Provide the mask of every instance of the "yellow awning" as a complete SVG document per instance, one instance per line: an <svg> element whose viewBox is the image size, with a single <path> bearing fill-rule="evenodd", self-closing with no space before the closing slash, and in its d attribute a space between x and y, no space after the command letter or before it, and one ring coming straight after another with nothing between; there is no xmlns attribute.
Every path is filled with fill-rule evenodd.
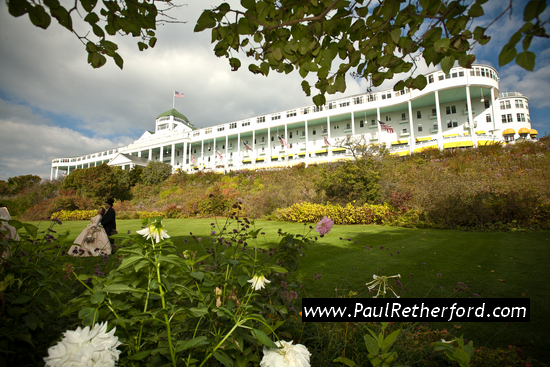
<svg viewBox="0 0 550 367"><path fill-rule="evenodd" d="M520 134L529 134L530 130L526 128L520 128L518 132Z"/></svg>
<svg viewBox="0 0 550 367"><path fill-rule="evenodd" d="M315 154L328 153L328 149L321 149L323 150L319 150L315 151Z"/></svg>
<svg viewBox="0 0 550 367"><path fill-rule="evenodd" d="M423 137L419 138L416 138L416 141L428 141L434 139L431 137Z"/></svg>
<svg viewBox="0 0 550 367"><path fill-rule="evenodd" d="M298 153L298 156L305 156L306 154L306 152L302 152Z"/></svg>
<svg viewBox="0 0 550 367"><path fill-rule="evenodd" d="M243 159L242 163L243 161L243 163L250 162L251 162L251 159Z"/></svg>
<svg viewBox="0 0 550 367"><path fill-rule="evenodd" d="M457 134L451 134L443 135L443 137L450 137L459 136L458 132Z"/></svg>
<svg viewBox="0 0 550 367"><path fill-rule="evenodd" d="M470 134L470 132L464 132L463 136L464 135L465 136L469 136Z"/></svg>
<svg viewBox="0 0 550 367"><path fill-rule="evenodd" d="M396 152L394 153L389 153L392 155L403 156L411 154L409 153L411 152L407 150L407 151Z"/></svg>
<svg viewBox="0 0 550 367"><path fill-rule="evenodd" d="M271 156L271 159L277 159L280 157L276 156Z"/></svg>
<svg viewBox="0 0 550 367"><path fill-rule="evenodd" d="M515 134L515 130L510 128L509 129L505 129L503 132L503 135Z"/></svg>
<svg viewBox="0 0 550 367"><path fill-rule="evenodd" d="M444 143L444 148L465 147L467 147L475 145L471 142L473 141L463 141L461 142L456 142Z"/></svg>
<svg viewBox="0 0 550 367"><path fill-rule="evenodd" d="M407 144L408 142L408 140L398 140L396 141L392 141L391 144L392 145Z"/></svg>
<svg viewBox="0 0 550 367"><path fill-rule="evenodd" d="M335 152L346 151L346 148L333 148L332 151Z"/></svg>
<svg viewBox="0 0 550 367"><path fill-rule="evenodd" d="M413 151L416 153L417 153L429 148L435 148L433 147L437 148L438 146L438 145L436 142L435 144L431 144L423 146L419 148L417 148Z"/></svg>
<svg viewBox="0 0 550 367"><path fill-rule="evenodd" d="M475 131L476 134L483 134L487 133L483 130L479 130L481 131Z"/></svg>
<svg viewBox="0 0 550 367"><path fill-rule="evenodd" d="M266 159L263 157L259 157L261 158L256 158L256 161L263 161Z"/></svg>
<svg viewBox="0 0 550 367"><path fill-rule="evenodd" d="M538 135L538 133L535 129L531 129L529 133L530 135L534 135L534 136Z"/></svg>

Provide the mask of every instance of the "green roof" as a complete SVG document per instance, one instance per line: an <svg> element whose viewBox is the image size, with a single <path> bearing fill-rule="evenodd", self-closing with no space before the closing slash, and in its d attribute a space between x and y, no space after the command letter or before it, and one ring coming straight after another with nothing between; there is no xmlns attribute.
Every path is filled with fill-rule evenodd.
<svg viewBox="0 0 550 367"><path fill-rule="evenodd" d="M158 119L165 116L172 116L180 118L189 123L189 121L186 116L185 116L174 109L172 109L170 110L165 112L159 115L157 118Z"/></svg>

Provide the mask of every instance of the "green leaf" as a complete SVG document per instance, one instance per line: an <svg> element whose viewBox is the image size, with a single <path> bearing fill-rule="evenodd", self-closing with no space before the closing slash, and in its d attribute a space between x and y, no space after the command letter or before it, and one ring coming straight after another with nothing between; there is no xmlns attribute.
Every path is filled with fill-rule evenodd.
<svg viewBox="0 0 550 367"><path fill-rule="evenodd" d="M243 275L239 275L241 276L237 276L237 280L241 287L245 286L250 278L249 276Z"/></svg>
<svg viewBox="0 0 550 367"><path fill-rule="evenodd" d="M213 352L213 356L221 363L226 367L232 367L233 365L233 360L225 353L219 350L217 350Z"/></svg>
<svg viewBox="0 0 550 367"><path fill-rule="evenodd" d="M47 14L43 7L40 5L38 5L34 7L28 7L27 10L28 8L29 17L31 21L35 26L45 29L47 29L51 22L51 18L49 14Z"/></svg>
<svg viewBox="0 0 550 367"><path fill-rule="evenodd" d="M427 80L425 76L423 75L419 75L414 79L413 86L418 89L421 90L422 90L425 88L427 84Z"/></svg>
<svg viewBox="0 0 550 367"><path fill-rule="evenodd" d="M484 12L482 7L480 4L474 3L470 8L468 12L469 17L476 18L474 17L479 17L484 15Z"/></svg>
<svg viewBox="0 0 550 367"><path fill-rule="evenodd" d="M82 5L85 11L89 13L93 10L97 3L97 0L80 0L80 2Z"/></svg>
<svg viewBox="0 0 550 367"><path fill-rule="evenodd" d="M99 18L97 14L93 12L90 12L84 19L84 21L89 22L87 23L93 24L97 23L99 20Z"/></svg>
<svg viewBox="0 0 550 367"><path fill-rule="evenodd" d="M40 319L33 313L29 313L23 317L23 319L25 322L25 324L29 329L34 330L37 328L40 321Z"/></svg>
<svg viewBox="0 0 550 367"><path fill-rule="evenodd" d="M150 355L152 351L150 350L143 350L129 357L130 360L141 360Z"/></svg>
<svg viewBox="0 0 550 367"><path fill-rule="evenodd" d="M22 304L27 302L31 300L32 298L28 295L22 294L24 295L21 295L13 301L10 303L15 304Z"/></svg>
<svg viewBox="0 0 550 367"><path fill-rule="evenodd" d="M190 348L208 344L208 338L205 336L201 336L185 341L179 341L176 347L176 352L181 352Z"/></svg>
<svg viewBox="0 0 550 367"><path fill-rule="evenodd" d="M382 349L383 351L387 351L395 341L399 334L401 330L402 329L397 329L399 330L396 330L387 336L381 344L382 344Z"/></svg>
<svg viewBox="0 0 550 367"><path fill-rule="evenodd" d="M278 348L276 344L262 331L261 330L252 328L251 332L254 337L262 344L268 347L268 348L272 348L276 349Z"/></svg>
<svg viewBox="0 0 550 367"><path fill-rule="evenodd" d="M517 50L513 47L508 47L508 45L504 46L499 55L499 66L503 66L511 62L515 58L517 54Z"/></svg>
<svg viewBox="0 0 550 367"><path fill-rule="evenodd" d="M440 63L442 70L445 74L449 74L449 73L451 69L454 65L455 59L453 56L448 56L442 59Z"/></svg>
<svg viewBox="0 0 550 367"><path fill-rule="evenodd" d="M535 57L536 59L535 53L527 51L526 51L519 53L516 58L516 63L520 66L529 71L533 71L535 66Z"/></svg>
<svg viewBox="0 0 550 367"><path fill-rule="evenodd" d="M397 28L390 32L392 40L395 44L398 44L400 39L401 33L401 28Z"/></svg>
<svg viewBox="0 0 550 367"><path fill-rule="evenodd" d="M209 10L205 10L201 15L197 21L197 23L194 29L194 32L200 32L208 28L212 28L216 26L217 22L213 16L213 12Z"/></svg>
<svg viewBox="0 0 550 367"><path fill-rule="evenodd" d="M245 8L250 10L254 10L256 6L256 1L254 0L241 0L241 5Z"/></svg>
<svg viewBox="0 0 550 367"><path fill-rule="evenodd" d="M546 1L532 0L526 6L524 10L524 22L528 22L532 20L536 17L538 16L545 10L546 6Z"/></svg>
<svg viewBox="0 0 550 367"><path fill-rule="evenodd" d="M341 363L347 366L352 367L356 367L357 365L356 363L351 360L344 357L339 357L334 360L333 359L333 363Z"/></svg>
<svg viewBox="0 0 550 367"><path fill-rule="evenodd" d="M124 259L117 270L122 270L133 265L135 263L143 259L143 257L141 256L133 256L125 258Z"/></svg>
<svg viewBox="0 0 550 367"><path fill-rule="evenodd" d="M201 281L204 279L204 273L202 272L192 272L190 273L191 277L192 277Z"/></svg>
<svg viewBox="0 0 550 367"><path fill-rule="evenodd" d="M92 326L94 321L94 317L96 310L96 308L91 307L87 307L82 309L78 312L78 316L81 320L82 318L82 324L85 326Z"/></svg>
<svg viewBox="0 0 550 367"><path fill-rule="evenodd" d="M288 273L288 270L280 266L274 265L273 265L269 267L277 273L283 273L281 274Z"/></svg>
<svg viewBox="0 0 550 367"><path fill-rule="evenodd" d="M379 349L378 343L372 336L368 335L364 335L364 339L368 352L374 355L378 355Z"/></svg>
<svg viewBox="0 0 550 367"><path fill-rule="evenodd" d="M435 50L439 53L445 53L449 47L450 45L450 39L446 38L444 38L437 40L434 44L434 46Z"/></svg>
<svg viewBox="0 0 550 367"><path fill-rule="evenodd" d="M37 235L37 227L34 225L26 223L23 224L23 225L26 231L32 238L36 239Z"/></svg>
<svg viewBox="0 0 550 367"><path fill-rule="evenodd" d="M8 0L7 3L9 12L12 16L17 17L21 16L27 13L27 9L31 7L31 6L27 1L23 0Z"/></svg>
<svg viewBox="0 0 550 367"><path fill-rule="evenodd" d="M317 95L313 97L313 101L316 106L320 106L325 104L326 103L326 99L324 95L320 94Z"/></svg>
<svg viewBox="0 0 550 367"><path fill-rule="evenodd" d="M103 292L94 292L90 298L91 303L94 304L100 304L104 301L106 294Z"/></svg>
<svg viewBox="0 0 550 367"><path fill-rule="evenodd" d="M119 283L115 283L107 286L102 289L103 292L110 293L114 293L133 292L145 292L144 290L131 287L125 284Z"/></svg>

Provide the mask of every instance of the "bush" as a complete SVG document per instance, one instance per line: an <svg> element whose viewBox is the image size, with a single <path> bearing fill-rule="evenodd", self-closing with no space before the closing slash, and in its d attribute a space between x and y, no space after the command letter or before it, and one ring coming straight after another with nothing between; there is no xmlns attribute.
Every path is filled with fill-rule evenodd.
<svg viewBox="0 0 550 367"><path fill-rule="evenodd" d="M317 222L325 216L333 220L334 224L384 224L394 215L390 206L386 204L377 205L365 204L362 206L355 206L348 204L344 207L337 205L328 204L324 205L304 202L293 205L286 209L279 210L276 217L281 220L303 223L313 223Z"/></svg>
<svg viewBox="0 0 550 367"><path fill-rule="evenodd" d="M143 170L141 176L142 182L146 185L155 185L164 181L169 177L172 171L171 165L163 162L159 162L151 161Z"/></svg>

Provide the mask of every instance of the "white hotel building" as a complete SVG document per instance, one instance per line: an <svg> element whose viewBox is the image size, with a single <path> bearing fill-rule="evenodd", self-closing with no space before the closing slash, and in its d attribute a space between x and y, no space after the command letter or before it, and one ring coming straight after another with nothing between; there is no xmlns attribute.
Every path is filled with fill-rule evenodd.
<svg viewBox="0 0 550 367"><path fill-rule="evenodd" d="M132 144L106 151L96 152L81 156L52 159L51 178L82 168L87 168L104 163L130 169L135 165L145 166L151 161L161 161L171 164L173 168L188 171L208 169L221 171L233 169L278 167L300 163L310 164L350 158L350 153L345 148L336 146L338 142L351 136L361 136L369 144L387 147L391 154L404 155L419 151L427 147L443 149L462 147L473 147L494 142L512 142L520 138L527 140L536 138L537 132L531 128L527 97L517 92L500 93L498 74L494 68L483 65L475 65L470 69L454 67L447 76L441 70L426 74L428 83L424 90L381 91L358 95L331 101L320 107L313 105L277 112L204 128L195 128L184 115L173 109L159 115L156 120L154 132L147 131ZM393 133L382 129L379 121L391 126ZM282 145L279 136L285 139L289 147ZM325 135L330 145L325 144ZM246 149L246 142L252 150Z"/></svg>

